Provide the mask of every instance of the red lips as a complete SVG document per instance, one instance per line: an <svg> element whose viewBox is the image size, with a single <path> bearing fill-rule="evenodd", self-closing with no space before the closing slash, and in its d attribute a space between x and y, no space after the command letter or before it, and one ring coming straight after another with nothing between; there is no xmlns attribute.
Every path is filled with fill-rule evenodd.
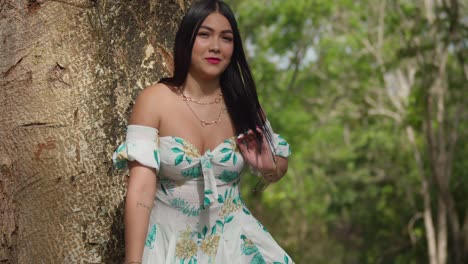
<svg viewBox="0 0 468 264"><path fill-rule="evenodd" d="M212 64L219 64L221 61L221 59L213 57L208 57L210 58L206 58L207 61Z"/></svg>

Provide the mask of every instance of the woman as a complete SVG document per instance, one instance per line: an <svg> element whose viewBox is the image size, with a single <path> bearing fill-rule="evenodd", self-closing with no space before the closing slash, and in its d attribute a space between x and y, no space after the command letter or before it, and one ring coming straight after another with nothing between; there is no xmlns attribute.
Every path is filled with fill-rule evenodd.
<svg viewBox="0 0 468 264"><path fill-rule="evenodd" d="M130 172L125 207L125 239L126 263L284 263L293 262L248 210L239 195L240 172L246 163L258 171L266 182L276 182L285 174L288 165L289 145L278 135L272 132L258 101L254 83L244 55L242 44L233 13L224 2L217 0L204 0L193 4L183 19L176 35L174 52L175 64L174 76L144 89L137 98L131 116L125 143L119 146L113 158L117 167L125 167L128 161Z"/></svg>

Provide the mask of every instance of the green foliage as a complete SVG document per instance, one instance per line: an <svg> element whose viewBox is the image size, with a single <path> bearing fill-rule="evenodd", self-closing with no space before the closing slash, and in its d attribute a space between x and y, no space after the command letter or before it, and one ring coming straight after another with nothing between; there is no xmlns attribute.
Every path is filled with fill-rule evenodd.
<svg viewBox="0 0 468 264"><path fill-rule="evenodd" d="M421 192L421 177L414 154L416 150L421 153L424 173L431 176L430 159L424 126L425 122L452 129L458 105L466 104L466 77L461 59L466 52L467 29L445 8L435 8L436 19L432 24L428 21L422 1L287 0L228 1L236 13L250 63L258 88L260 100L274 129L285 137L293 148L287 176L260 194L251 191L257 179L252 174L243 175L243 194L249 207L297 263L428 263L428 256L424 223L418 214L423 210ZM465 197L468 189L468 163L464 159L468 154L467 134L468 126L466 118L459 121L458 134L459 140L454 153L450 184L459 215L464 216L468 207ZM446 110L446 123L441 124L432 119L428 121L427 97L441 67L435 59L440 45L448 50L444 83L448 90L443 102ZM407 92L392 85L400 73L411 82ZM466 17L467 5L460 5L459 16ZM408 128L414 131L415 146L411 144Z"/></svg>

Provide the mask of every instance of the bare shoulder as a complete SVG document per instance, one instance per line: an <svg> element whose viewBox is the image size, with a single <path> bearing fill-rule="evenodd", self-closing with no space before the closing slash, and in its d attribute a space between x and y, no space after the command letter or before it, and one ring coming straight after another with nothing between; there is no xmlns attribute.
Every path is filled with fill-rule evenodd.
<svg viewBox="0 0 468 264"><path fill-rule="evenodd" d="M166 85L161 83L156 83L146 88L140 92L136 99L131 115L129 123L153 127L155 128L159 128L160 119L163 113L164 109L166 109L171 100L175 93Z"/></svg>

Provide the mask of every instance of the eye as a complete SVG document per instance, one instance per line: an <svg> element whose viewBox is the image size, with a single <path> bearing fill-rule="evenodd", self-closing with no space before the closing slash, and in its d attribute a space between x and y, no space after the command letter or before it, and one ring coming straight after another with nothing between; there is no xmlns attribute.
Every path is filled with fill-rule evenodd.
<svg viewBox="0 0 468 264"><path fill-rule="evenodd" d="M233 37L231 36L225 36L221 37L224 38L222 39L228 42L232 42L233 41Z"/></svg>
<svg viewBox="0 0 468 264"><path fill-rule="evenodd" d="M209 35L209 33L205 31L200 31L198 34L198 36L203 37L208 37Z"/></svg>

